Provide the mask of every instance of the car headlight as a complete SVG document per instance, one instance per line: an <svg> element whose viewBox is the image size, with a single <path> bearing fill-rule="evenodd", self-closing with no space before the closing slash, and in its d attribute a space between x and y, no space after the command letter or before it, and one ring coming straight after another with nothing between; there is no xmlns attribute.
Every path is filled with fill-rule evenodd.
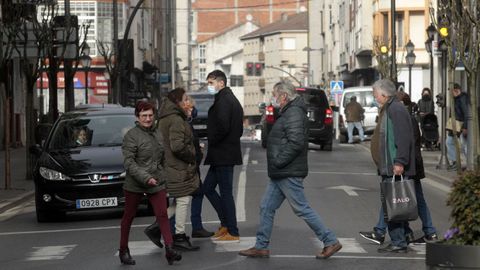
<svg viewBox="0 0 480 270"><path fill-rule="evenodd" d="M62 173L58 172L54 170L43 167L40 167L39 169L40 175L44 178L48 180L70 180L70 177L69 177Z"/></svg>

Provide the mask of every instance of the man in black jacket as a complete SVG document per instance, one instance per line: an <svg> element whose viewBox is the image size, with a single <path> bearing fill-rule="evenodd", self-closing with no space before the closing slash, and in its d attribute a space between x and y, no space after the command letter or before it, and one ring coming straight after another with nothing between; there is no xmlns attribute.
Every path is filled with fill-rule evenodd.
<svg viewBox="0 0 480 270"><path fill-rule="evenodd" d="M454 138L454 134L459 138L460 144L460 149L465 158L467 155L467 140L468 130L466 118L468 111L468 95L461 90L461 86L457 83L455 83L452 92L454 100L455 119L461 122L461 128L457 126L456 128L461 130L458 132L454 132L450 129L447 128L447 136L446 140L447 154L448 159L451 163L448 168L450 170L457 170L457 159L455 143Z"/></svg>
<svg viewBox="0 0 480 270"><path fill-rule="evenodd" d="M324 249L315 256L320 259L327 259L342 248L334 233L324 226L318 214L310 207L303 190L303 180L308 174L307 152L308 148L308 123L306 106L302 98L297 94L294 86L288 82L280 82L274 85L272 103L280 108L280 115L271 129L267 142L267 156L269 183L263 196L260 208L260 222L257 233L255 246L249 249L240 251L239 255L251 257L269 257L268 247L271 236L274 216L276 211L286 198L297 217L302 218L315 233L319 240L324 243Z"/></svg>
<svg viewBox="0 0 480 270"><path fill-rule="evenodd" d="M213 104L208 111L207 131L208 145L207 155L204 164L210 166L203 185L204 193L216 211L221 222L221 226L214 236L216 242L239 242L239 233L237 225L235 206L233 195L233 171L234 165L242 165L242 159L240 139L243 132L243 109L242 107L230 88L226 87L227 81L225 74L219 70L215 70L207 75L208 86L208 90L211 94L215 94L215 99ZM215 190L217 185L219 186L220 194Z"/></svg>

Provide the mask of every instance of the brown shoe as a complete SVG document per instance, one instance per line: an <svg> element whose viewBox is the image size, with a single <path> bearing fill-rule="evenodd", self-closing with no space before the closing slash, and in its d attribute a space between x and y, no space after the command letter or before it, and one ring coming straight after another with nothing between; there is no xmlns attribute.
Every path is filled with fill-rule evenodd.
<svg viewBox="0 0 480 270"><path fill-rule="evenodd" d="M269 250L266 249L262 250L257 249L254 247L251 248L246 250L239 251L239 255L255 258L268 258L269 256Z"/></svg>
<svg viewBox="0 0 480 270"><path fill-rule="evenodd" d="M342 245L338 241L334 244L323 248L322 252L315 257L318 259L326 259L328 258L337 252L342 248Z"/></svg>

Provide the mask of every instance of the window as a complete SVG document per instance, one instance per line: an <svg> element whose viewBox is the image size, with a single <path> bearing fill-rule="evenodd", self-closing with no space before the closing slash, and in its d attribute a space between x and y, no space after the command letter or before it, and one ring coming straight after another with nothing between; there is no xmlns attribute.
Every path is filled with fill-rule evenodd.
<svg viewBox="0 0 480 270"><path fill-rule="evenodd" d="M203 45L199 45L199 63L201 64L205 64L206 62L206 45L202 44Z"/></svg>
<svg viewBox="0 0 480 270"><path fill-rule="evenodd" d="M401 47L404 46L404 17L403 13L396 13L395 19L396 23L396 27L395 32L396 30L397 44L396 42L397 47Z"/></svg>
<svg viewBox="0 0 480 270"><path fill-rule="evenodd" d="M230 78L230 86L235 87L240 87L244 86L243 83L243 76L241 75L231 75Z"/></svg>
<svg viewBox="0 0 480 270"><path fill-rule="evenodd" d="M296 39L294 38L283 38L282 41L282 46L284 50L295 50L296 48Z"/></svg>
<svg viewBox="0 0 480 270"><path fill-rule="evenodd" d="M199 76L198 81L201 82L205 81L206 79L206 68L199 68Z"/></svg>

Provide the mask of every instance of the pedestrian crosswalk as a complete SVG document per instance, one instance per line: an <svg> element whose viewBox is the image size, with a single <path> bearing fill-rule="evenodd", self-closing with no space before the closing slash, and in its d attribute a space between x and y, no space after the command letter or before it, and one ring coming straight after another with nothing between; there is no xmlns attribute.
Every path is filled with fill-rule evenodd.
<svg viewBox="0 0 480 270"><path fill-rule="evenodd" d="M41 246L32 246L25 259L27 261L37 261L64 260L69 254L74 254L80 244L71 244L67 245ZM334 256L349 258L353 256L360 259L363 256L370 257L379 255L376 251L376 246L354 238L338 238L344 247ZM219 253L236 253L241 250L249 248L255 245L255 237L241 237L240 242L232 243L214 243L214 252ZM149 241L130 241L129 246L132 256L146 256L159 254L163 251ZM425 245L410 245L408 254L414 259L419 259L424 258L425 252ZM276 254L270 257L277 258L315 257L313 254L298 255ZM323 249L323 245L317 238L311 238L312 244L319 250ZM118 251L112 248L112 256L118 256ZM210 239L206 239L201 241L211 241Z"/></svg>

